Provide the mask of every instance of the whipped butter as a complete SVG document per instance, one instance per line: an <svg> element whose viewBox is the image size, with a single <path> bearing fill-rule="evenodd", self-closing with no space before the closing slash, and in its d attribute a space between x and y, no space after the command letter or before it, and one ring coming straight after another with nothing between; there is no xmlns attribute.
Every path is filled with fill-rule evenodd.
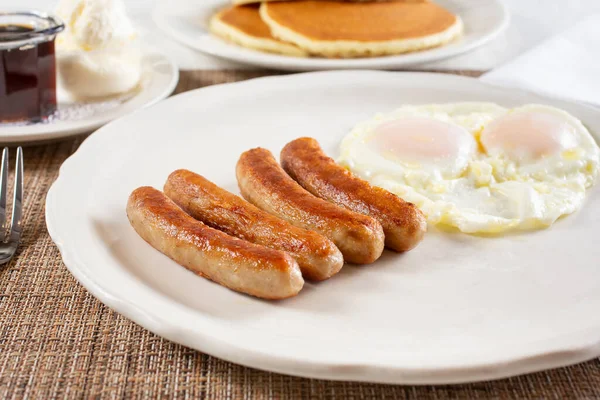
<svg viewBox="0 0 600 400"><path fill-rule="evenodd" d="M85 99L115 96L129 92L136 88L140 82L142 73L140 44L138 33L126 13L125 6L122 0L61 0L55 13L65 22L66 30L56 39L58 88L62 95L76 99Z"/></svg>

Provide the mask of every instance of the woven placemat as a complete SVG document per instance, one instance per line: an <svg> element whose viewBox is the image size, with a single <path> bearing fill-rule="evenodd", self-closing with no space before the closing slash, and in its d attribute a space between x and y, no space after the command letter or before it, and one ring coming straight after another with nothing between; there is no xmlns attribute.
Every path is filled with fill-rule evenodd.
<svg viewBox="0 0 600 400"><path fill-rule="evenodd" d="M25 148L25 167L26 173L23 242L18 255L8 265L0 266L0 398L12 399L31 398L41 399L64 398L167 398L282 399L305 398L309 399L334 398L344 399L499 398L600 398L600 360L594 361L567 368L499 381L453 386L434 386L413 387L326 381L291 377L238 366L167 341L138 326L100 303L75 281L62 262L58 251L48 236L44 215L45 196L63 161L77 149L83 138ZM224 72L204 71L183 73L178 91L219 83L241 80L266 74L258 72Z"/></svg>

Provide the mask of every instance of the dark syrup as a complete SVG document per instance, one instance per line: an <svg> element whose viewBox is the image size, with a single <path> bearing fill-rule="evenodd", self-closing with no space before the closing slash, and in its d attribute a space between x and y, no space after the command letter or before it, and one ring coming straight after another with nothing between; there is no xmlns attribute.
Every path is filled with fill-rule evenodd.
<svg viewBox="0 0 600 400"><path fill-rule="evenodd" d="M56 92L56 70L54 40L49 40L41 43L25 45L18 47L0 50L0 122L9 122L30 121L35 122L45 120L55 112L57 107ZM16 40L21 34L33 31L33 27L24 25L14 25L0 25L0 42L10 42Z"/></svg>

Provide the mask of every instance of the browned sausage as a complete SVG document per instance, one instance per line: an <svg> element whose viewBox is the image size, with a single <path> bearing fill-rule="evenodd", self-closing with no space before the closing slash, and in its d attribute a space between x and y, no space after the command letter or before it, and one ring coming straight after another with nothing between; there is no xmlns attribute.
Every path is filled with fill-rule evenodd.
<svg viewBox="0 0 600 400"><path fill-rule="evenodd" d="M160 191L150 187L140 187L132 192L127 203L127 214L131 224L138 234L152 246L178 263L197 274L236 291L267 299L281 299L294 296L302 289L304 283L298 264L289 254L235 238L205 225L188 215Z"/></svg>
<svg viewBox="0 0 600 400"><path fill-rule="evenodd" d="M191 216L214 228L244 240L288 252L298 263L305 279L324 280L336 274L343 266L343 257L340 251L330 240L315 232L299 228L258 208L241 198L219 187L202 176L187 170L177 170L170 175L164 187L164 193Z"/></svg>
<svg viewBox="0 0 600 400"><path fill-rule="evenodd" d="M314 195L338 205L359 213L371 216L379 221L384 229L386 246L397 251L406 251L412 249L422 240L427 228L426 220L423 214L414 204L406 202L399 197L384 189L372 186L367 182L353 175L324 153L316 140L311 138L300 138L289 143L281 150L281 165L286 172L303 187Z"/></svg>
<svg viewBox="0 0 600 400"><path fill-rule="evenodd" d="M262 209L299 227L315 231L332 240L342 253L346 261L359 264L371 263L380 257L384 246L384 237L383 230L379 222L370 217L344 209L314 196L305 190L287 175L267 149L257 148L243 153L238 162L236 170L237 178L241 193L250 202Z"/></svg>

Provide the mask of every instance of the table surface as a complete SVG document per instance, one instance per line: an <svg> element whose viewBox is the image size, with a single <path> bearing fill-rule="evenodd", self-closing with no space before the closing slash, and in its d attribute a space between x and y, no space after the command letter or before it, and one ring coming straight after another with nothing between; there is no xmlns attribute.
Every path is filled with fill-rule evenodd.
<svg viewBox="0 0 600 400"><path fill-rule="evenodd" d="M73 278L62 262L59 252L47 233L44 214L46 194L64 160L76 150L84 138L80 137L56 143L25 148L25 192L23 241L17 256L8 264L0 267L0 399L38 398L224 398L228 399L273 398L407 399L418 398L600 398L600 359L570 367L498 381L452 386L399 386L305 379L265 372L236 365L162 339L118 314L95 299ZM195 71L182 73L177 92L220 83L242 80L274 73L240 71ZM474 76L478 74L470 72L464 74Z"/></svg>

